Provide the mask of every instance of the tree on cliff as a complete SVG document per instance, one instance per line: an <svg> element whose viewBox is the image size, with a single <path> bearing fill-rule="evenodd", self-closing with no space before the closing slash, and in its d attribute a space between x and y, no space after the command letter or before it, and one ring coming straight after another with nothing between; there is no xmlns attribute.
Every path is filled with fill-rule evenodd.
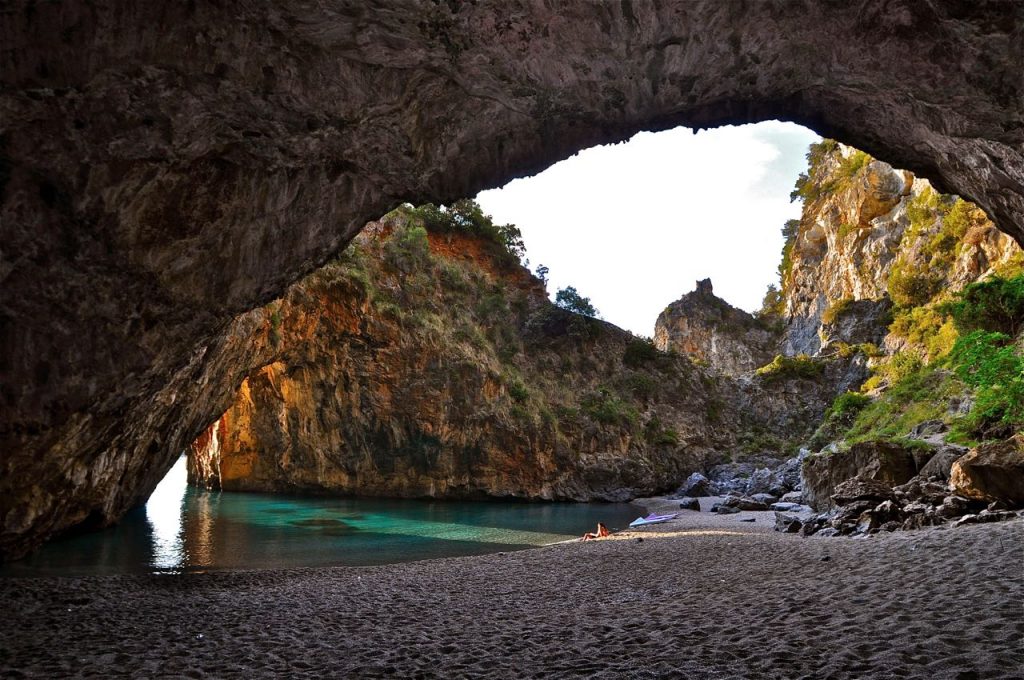
<svg viewBox="0 0 1024 680"><path fill-rule="evenodd" d="M591 317L597 317L599 312L593 305L588 297L583 296L572 286L568 286L557 291L555 303L560 308L579 314Z"/></svg>

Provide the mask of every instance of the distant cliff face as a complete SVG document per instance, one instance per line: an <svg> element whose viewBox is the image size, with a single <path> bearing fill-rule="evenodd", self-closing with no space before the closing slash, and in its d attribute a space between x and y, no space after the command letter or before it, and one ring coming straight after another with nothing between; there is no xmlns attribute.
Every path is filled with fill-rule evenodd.
<svg viewBox="0 0 1024 680"><path fill-rule="evenodd" d="M768 363L776 353L780 333L769 324L740 309L733 307L723 300L715 296L710 278L697 282L696 290L668 305L655 321L654 344L660 350L678 352L721 373L736 375L749 372Z"/></svg>
<svg viewBox="0 0 1024 680"><path fill-rule="evenodd" d="M222 489L419 497L515 497L536 499L621 500L673 487L692 470L746 451L783 453L814 428L834 395L833 386L805 376L786 374L737 382L694 365L684 356L659 352L653 345L609 324L559 309L550 303L542 283L479 236L425 232L406 213L369 226L341 258L292 287L286 297L258 312L262 323L252 346L261 348L231 406L190 448L189 478L192 483Z"/></svg>
<svg viewBox="0 0 1024 680"><path fill-rule="evenodd" d="M702 383L702 374L684 358L668 356L610 324L564 311L549 303L543 284L516 263L496 257L486 239L460 234L429 234L398 216L368 227L341 258L293 287L285 298L262 311L270 349L261 366L247 376L228 411L190 447L191 483L233 490L288 491L415 497L501 497L620 500L668 488L688 471L735 441L735 427L717 428L708 406L716 398Z"/></svg>

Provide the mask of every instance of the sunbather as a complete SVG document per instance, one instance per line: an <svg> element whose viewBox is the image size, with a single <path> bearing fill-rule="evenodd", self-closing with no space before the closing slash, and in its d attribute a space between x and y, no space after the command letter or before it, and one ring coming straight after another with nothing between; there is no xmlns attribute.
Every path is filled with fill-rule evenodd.
<svg viewBox="0 0 1024 680"><path fill-rule="evenodd" d="M596 533L592 532L588 532L583 535L582 540L584 541L593 539L602 538L609 536L610 532L606 526L602 523L598 521Z"/></svg>

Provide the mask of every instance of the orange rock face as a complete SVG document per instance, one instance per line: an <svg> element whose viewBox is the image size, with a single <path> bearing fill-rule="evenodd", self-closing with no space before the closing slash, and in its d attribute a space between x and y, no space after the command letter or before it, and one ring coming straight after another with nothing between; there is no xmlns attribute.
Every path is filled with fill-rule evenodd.
<svg viewBox="0 0 1024 680"><path fill-rule="evenodd" d="M543 284L521 267L493 255L493 243L459 234L431 234L420 241L398 218L370 227L346 256L293 287L284 299L263 309L265 340L257 344L271 349L264 364L245 378L230 407L191 447L190 481L223 489L398 496L621 500L668 489L707 459L726 457L736 449L738 432L763 415L764 395L748 394L745 402L734 397L742 388L713 380L684 357L662 354L611 324L563 311L549 303ZM806 429L828 402L822 399L803 416L773 425L781 436Z"/></svg>

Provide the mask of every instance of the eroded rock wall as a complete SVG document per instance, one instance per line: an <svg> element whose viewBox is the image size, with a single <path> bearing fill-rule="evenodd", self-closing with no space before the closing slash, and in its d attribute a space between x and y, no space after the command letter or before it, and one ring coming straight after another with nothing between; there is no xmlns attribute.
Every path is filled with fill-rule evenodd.
<svg viewBox="0 0 1024 680"><path fill-rule="evenodd" d="M684 358L663 355L609 323L562 311L549 302L542 283L517 264L488 252L486 240L458 234L432 234L420 244L415 227L399 215L368 227L341 259L292 287L286 297L263 310L271 350L264 364L247 375L228 410L190 447L190 482L219 489L447 498L512 497L538 499L621 500L670 488L685 471L736 442L735 427L717 428L706 403L716 396L702 385L702 374ZM719 420L735 423L727 412Z"/></svg>
<svg viewBox="0 0 1024 680"><path fill-rule="evenodd" d="M420 3L154 3L14 0L0 11L0 234L2 241L0 316L0 559L15 556L70 526L106 526L146 496L185 446L221 412L249 369L238 358L250 310L273 299L343 246L364 223L404 200L451 200L539 169L584 147L680 124L704 126L778 118L801 122L938 181L978 202L1005 232L1024 240L1024 193L1021 4L1011 0L987 2L754 3L686 0L660 3Z"/></svg>

